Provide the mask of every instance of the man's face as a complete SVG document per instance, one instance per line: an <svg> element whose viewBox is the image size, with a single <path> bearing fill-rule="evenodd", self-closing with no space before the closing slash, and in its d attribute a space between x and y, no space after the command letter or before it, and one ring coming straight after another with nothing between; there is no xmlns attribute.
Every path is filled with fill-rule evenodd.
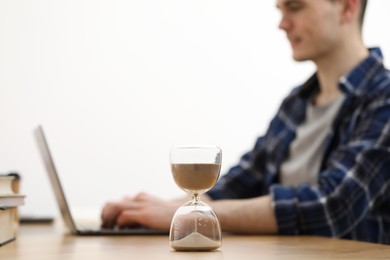
<svg viewBox="0 0 390 260"><path fill-rule="evenodd" d="M279 28L285 31L292 48L294 60L299 61L310 60L315 61L325 57L335 50L340 42L340 6L337 1L327 0L277 0L277 5L282 15Z"/></svg>

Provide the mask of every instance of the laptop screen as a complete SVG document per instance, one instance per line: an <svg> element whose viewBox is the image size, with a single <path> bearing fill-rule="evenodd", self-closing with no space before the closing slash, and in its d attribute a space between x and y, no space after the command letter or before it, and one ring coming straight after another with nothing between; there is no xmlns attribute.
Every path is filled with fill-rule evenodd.
<svg viewBox="0 0 390 260"><path fill-rule="evenodd" d="M52 155L51 155L47 140L42 126L38 126L34 132L35 136L40 152L42 158L48 174L52 186L54 191L55 195L61 214L66 225L73 234L77 233L77 229L68 204L55 166Z"/></svg>

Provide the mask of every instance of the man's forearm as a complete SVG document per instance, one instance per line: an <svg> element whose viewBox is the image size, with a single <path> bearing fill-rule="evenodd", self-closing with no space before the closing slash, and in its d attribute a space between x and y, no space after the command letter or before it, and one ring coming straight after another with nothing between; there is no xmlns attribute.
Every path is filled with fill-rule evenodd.
<svg viewBox="0 0 390 260"><path fill-rule="evenodd" d="M228 200L212 201L208 202L216 213L220 222L223 231L256 234L273 234L277 233L277 226L274 211L271 205L271 200L270 196L256 197L258 198L235 200Z"/></svg>

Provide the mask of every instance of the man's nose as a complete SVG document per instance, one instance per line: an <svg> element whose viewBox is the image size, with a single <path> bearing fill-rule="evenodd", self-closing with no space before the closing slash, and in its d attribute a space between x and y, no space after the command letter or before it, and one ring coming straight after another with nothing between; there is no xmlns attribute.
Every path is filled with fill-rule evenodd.
<svg viewBox="0 0 390 260"><path fill-rule="evenodd" d="M291 22L284 16L283 15L279 23L278 28L287 32L290 28L291 26Z"/></svg>

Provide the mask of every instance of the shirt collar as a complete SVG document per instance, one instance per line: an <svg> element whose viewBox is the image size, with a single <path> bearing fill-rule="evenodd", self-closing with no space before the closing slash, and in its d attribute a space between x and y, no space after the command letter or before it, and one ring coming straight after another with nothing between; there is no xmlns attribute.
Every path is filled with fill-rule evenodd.
<svg viewBox="0 0 390 260"><path fill-rule="evenodd" d="M376 47L374 48L370 48L368 57L346 74L340 78L339 83L339 87L342 92L347 95L352 95L361 96L369 93L373 90L368 89L370 84L366 83L371 79L371 75L376 75L376 70L384 68L383 63L383 57L380 48ZM319 91L319 84L316 72L299 88L296 94L306 99L310 97L315 91Z"/></svg>
<svg viewBox="0 0 390 260"><path fill-rule="evenodd" d="M358 65L349 72L340 78L339 83L339 87L342 92L346 94L351 94L357 96L361 96L370 93L372 90L368 88L373 86L367 83L371 80L371 76L376 74L375 72L379 69L383 69L383 57L380 48L370 48L368 57L364 60Z"/></svg>

